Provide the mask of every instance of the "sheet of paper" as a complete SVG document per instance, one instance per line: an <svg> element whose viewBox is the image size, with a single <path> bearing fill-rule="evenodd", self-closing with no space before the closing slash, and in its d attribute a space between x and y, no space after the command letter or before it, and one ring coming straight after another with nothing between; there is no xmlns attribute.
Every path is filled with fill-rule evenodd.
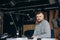
<svg viewBox="0 0 60 40"><path fill-rule="evenodd" d="M28 38L8 38L5 40L28 40Z"/></svg>
<svg viewBox="0 0 60 40"><path fill-rule="evenodd" d="M43 38L40 40L55 40L55 38Z"/></svg>

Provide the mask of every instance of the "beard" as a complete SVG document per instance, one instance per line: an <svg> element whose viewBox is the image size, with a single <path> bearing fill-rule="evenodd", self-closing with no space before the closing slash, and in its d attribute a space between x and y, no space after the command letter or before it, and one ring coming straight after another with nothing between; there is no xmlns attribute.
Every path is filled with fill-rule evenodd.
<svg viewBox="0 0 60 40"><path fill-rule="evenodd" d="M42 20L37 20L36 23L41 23Z"/></svg>

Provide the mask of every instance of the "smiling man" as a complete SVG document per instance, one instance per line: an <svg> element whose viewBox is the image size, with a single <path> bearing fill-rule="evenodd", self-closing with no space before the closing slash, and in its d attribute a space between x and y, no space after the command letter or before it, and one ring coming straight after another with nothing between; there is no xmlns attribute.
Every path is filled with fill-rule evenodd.
<svg viewBox="0 0 60 40"><path fill-rule="evenodd" d="M33 38L50 38L51 37L51 33L50 26L47 20L44 19L44 12L40 11L42 12L39 11L37 12L36 13L36 23L34 33L32 37Z"/></svg>

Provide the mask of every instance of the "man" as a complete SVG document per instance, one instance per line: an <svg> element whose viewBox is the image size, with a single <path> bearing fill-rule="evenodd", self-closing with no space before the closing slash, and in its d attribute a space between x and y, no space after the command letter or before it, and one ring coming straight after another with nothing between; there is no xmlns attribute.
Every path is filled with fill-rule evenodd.
<svg viewBox="0 0 60 40"><path fill-rule="evenodd" d="M44 19L44 13L39 11L37 12L36 13L36 24L33 36L31 37L34 38L50 38L51 37L51 33L50 26L47 20Z"/></svg>

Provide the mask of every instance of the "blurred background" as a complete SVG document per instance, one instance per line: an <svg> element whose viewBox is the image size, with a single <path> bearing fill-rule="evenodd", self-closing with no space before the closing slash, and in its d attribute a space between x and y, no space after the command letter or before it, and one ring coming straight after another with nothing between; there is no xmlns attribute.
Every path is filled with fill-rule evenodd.
<svg viewBox="0 0 60 40"><path fill-rule="evenodd" d="M59 38L60 36L60 31L59 33L60 25L60 0L0 0L0 34L6 34L7 32L7 34L12 36L12 37L16 36L17 31L17 29L19 33L19 37L22 37L22 35L29 37L31 37L34 31L35 23L35 11L37 10L44 11L45 15L45 19L50 23L51 33L51 37L54 38Z"/></svg>

